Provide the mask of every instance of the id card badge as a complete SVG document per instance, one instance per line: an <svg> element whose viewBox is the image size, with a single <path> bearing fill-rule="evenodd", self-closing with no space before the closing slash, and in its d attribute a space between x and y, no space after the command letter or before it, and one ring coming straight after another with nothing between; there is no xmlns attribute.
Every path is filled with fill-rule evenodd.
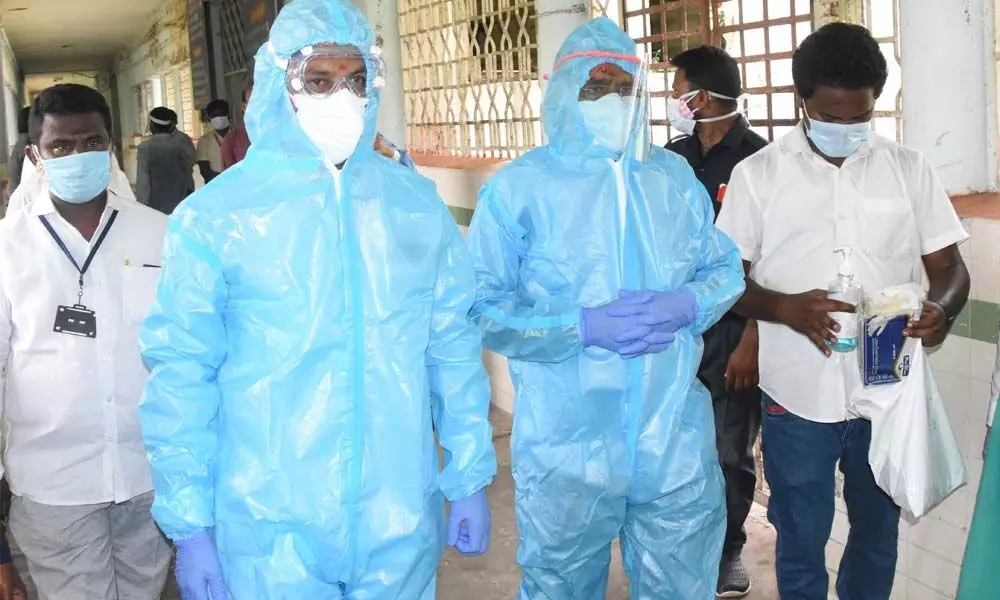
<svg viewBox="0 0 1000 600"><path fill-rule="evenodd" d="M59 333L73 335L90 338L96 338L96 319L94 311L87 309L87 307L81 304L77 304L72 306L58 306L54 324L54 332Z"/></svg>

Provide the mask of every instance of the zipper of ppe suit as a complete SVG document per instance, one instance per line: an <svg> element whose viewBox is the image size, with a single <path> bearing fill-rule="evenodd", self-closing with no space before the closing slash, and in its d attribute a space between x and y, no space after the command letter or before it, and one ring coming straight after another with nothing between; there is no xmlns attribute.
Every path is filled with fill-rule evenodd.
<svg viewBox="0 0 1000 600"><path fill-rule="evenodd" d="M352 366L354 386L353 416L351 441L353 457L350 463L350 478L348 484L349 511L348 526L350 567L346 572L353 573L358 541L358 521L360 513L359 499L361 495L364 420L362 411L364 394L363 389L364 375L363 371L364 341L363 331L364 321L361 298L360 271L360 242L352 232L355 231L353 205L344 198L342 180L345 172L329 165L333 178L342 235L346 252L345 268L347 283L345 297L345 306L349 306L354 324L353 342L355 354Z"/></svg>
<svg viewBox="0 0 1000 600"><path fill-rule="evenodd" d="M616 194L617 222L617 255L619 271L621 278L621 287L625 287L625 271L624 266L626 217L627 213L626 200L626 190L622 165L619 159L610 161L615 176Z"/></svg>
<svg viewBox="0 0 1000 600"><path fill-rule="evenodd" d="M626 439L626 446L629 465L629 474L633 472L638 435L640 399L633 396L635 390L642 390L641 385L632 385L637 375L641 377L641 360L622 361L625 367L626 383L624 397L624 404L622 408L624 423L623 429ZM631 289L631 283L627 281L626 269L627 190L623 165L624 159L610 161L615 178L618 244L617 255L620 278L620 289Z"/></svg>

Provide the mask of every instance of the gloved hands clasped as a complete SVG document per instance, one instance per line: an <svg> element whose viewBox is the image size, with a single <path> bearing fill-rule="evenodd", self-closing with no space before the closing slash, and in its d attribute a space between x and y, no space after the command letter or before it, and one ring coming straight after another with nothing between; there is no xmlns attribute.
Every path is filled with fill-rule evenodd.
<svg viewBox="0 0 1000 600"><path fill-rule="evenodd" d="M677 331L692 324L696 319L697 301L692 291L686 288L670 292L620 290L618 299L594 308L584 308L581 312L581 338L585 347L596 346L615 352L625 359L634 358L641 355L662 352L673 343Z"/></svg>
<svg viewBox="0 0 1000 600"><path fill-rule="evenodd" d="M177 555L175 571L177 580L183 600L228 600L229 596L223 578L215 546L209 531L201 531L193 536L176 542Z"/></svg>
<svg viewBox="0 0 1000 600"><path fill-rule="evenodd" d="M452 502L448 523L448 533L447 544L466 556L479 556L485 553L489 546L491 525L491 515L487 496L485 488L464 499Z"/></svg>

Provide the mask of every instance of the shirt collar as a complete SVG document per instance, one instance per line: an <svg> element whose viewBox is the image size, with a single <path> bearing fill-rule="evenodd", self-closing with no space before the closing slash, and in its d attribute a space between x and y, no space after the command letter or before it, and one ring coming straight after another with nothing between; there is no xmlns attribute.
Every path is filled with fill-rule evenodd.
<svg viewBox="0 0 1000 600"><path fill-rule="evenodd" d="M742 115L738 115L729 130L719 143L730 148L738 148L744 141L749 130L749 123Z"/></svg>
<svg viewBox="0 0 1000 600"><path fill-rule="evenodd" d="M43 184L35 199L30 203L29 214L35 217L50 215L57 212L50 196L48 185ZM107 191L107 208L120 211L127 210L129 207L127 201L116 193L109 187Z"/></svg>

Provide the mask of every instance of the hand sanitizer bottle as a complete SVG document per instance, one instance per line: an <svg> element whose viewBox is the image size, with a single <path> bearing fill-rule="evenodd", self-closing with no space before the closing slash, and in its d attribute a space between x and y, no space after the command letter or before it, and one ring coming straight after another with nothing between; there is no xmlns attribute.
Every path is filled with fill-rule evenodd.
<svg viewBox="0 0 1000 600"><path fill-rule="evenodd" d="M835 249L835 253L841 256L841 261L837 277L830 284L828 288L828 297L832 300L838 300L855 306L860 312L863 299L863 288L854 280L854 273L849 259L853 250L849 247ZM840 325L837 342L828 342L829 347L836 352L850 352L856 349L858 345L860 325L861 321L860 314L842 313L834 313L830 316Z"/></svg>

